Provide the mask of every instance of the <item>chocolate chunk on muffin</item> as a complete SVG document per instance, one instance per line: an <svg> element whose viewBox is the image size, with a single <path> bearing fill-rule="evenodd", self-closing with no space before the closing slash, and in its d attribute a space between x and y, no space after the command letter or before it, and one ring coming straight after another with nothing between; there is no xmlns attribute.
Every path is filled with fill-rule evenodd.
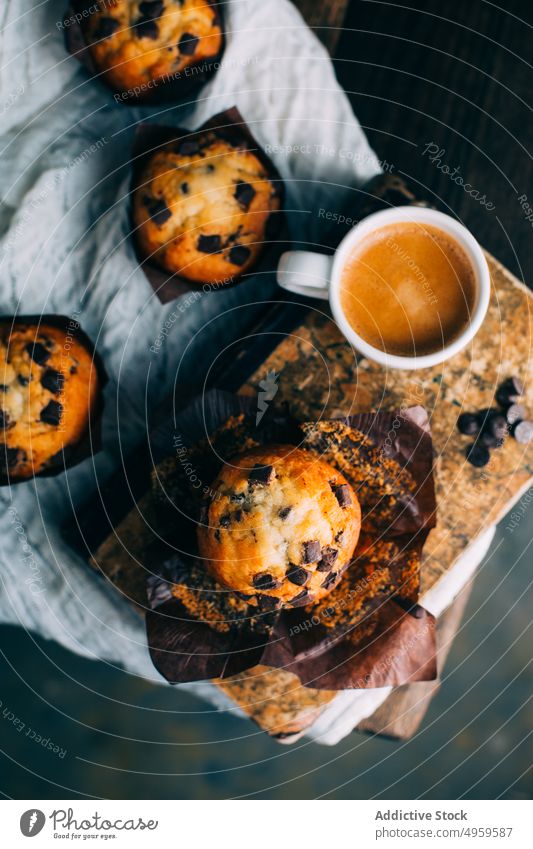
<svg viewBox="0 0 533 849"><path fill-rule="evenodd" d="M250 597L250 603L264 608L266 598L271 606L298 606L322 599L337 585L352 558L359 535L361 518L359 502L351 486L341 473L311 452L288 446L254 449L224 466L214 483L197 531L200 554L210 572L223 586ZM343 493L342 499L337 496L340 489Z"/></svg>
<svg viewBox="0 0 533 849"><path fill-rule="evenodd" d="M268 238L269 222L281 208L280 187L260 157L253 151L245 137L216 130L198 131L194 136L167 143L149 158L138 177L133 199L133 217L135 236L141 256L193 283L222 285L232 282L255 264Z"/></svg>
<svg viewBox="0 0 533 849"><path fill-rule="evenodd" d="M91 422L100 406L100 380L92 351L85 346L77 334L68 329L68 320L65 320L65 329L45 322L37 325L9 320L0 320L0 382L2 389L0 396L0 480L14 482L28 479L53 468L61 469L71 464L72 450L86 436Z"/></svg>
<svg viewBox="0 0 533 849"><path fill-rule="evenodd" d="M223 46L223 32L217 4L206 0L110 0L95 0L82 18L81 27L95 68L110 87L127 95L131 92L148 98L155 88L173 81L191 82L201 79L203 71L220 56Z"/></svg>

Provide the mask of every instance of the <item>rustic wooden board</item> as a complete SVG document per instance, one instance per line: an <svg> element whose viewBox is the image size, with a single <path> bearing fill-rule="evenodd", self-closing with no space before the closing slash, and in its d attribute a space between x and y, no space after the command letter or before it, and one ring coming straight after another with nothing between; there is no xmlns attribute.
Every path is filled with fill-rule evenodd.
<svg viewBox="0 0 533 849"><path fill-rule="evenodd" d="M487 528L508 512L533 480L533 446L523 447L510 438L484 469L476 469L464 461L464 451L469 440L456 432L457 415L464 409L476 410L492 405L495 388L502 379L512 373L527 377L531 358L533 295L496 260L487 255L492 279L492 297L487 319L470 347L443 365L418 372L387 372L380 367L356 356L339 332L323 304L305 314L304 320L277 346L241 388L242 393L257 395L260 380L271 370L278 374L277 402L285 401L303 418L344 415L351 411L400 408L415 403L424 403L430 414L436 457L435 467L438 504L438 527L429 535L421 574L423 591L432 587ZM282 671L260 667L218 684L264 731L291 741L311 724L337 694L303 688L296 677ZM145 607L145 573L142 565L144 548L150 544L153 504L145 495L96 551L92 562L129 600ZM398 708L397 699L404 705L405 692L383 707L377 721L382 723L384 714L393 727ZM527 405L533 410L533 388L528 387ZM430 686L427 702L419 707L418 721L422 715L433 691ZM411 727L415 725L414 710L411 715Z"/></svg>

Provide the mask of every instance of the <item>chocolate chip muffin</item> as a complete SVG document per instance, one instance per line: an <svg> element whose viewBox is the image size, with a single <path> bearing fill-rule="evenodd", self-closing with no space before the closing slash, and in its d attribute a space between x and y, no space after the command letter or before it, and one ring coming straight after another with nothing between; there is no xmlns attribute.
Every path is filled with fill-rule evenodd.
<svg viewBox="0 0 533 849"><path fill-rule="evenodd" d="M148 97L156 87L175 81L194 83L195 78L200 81L210 63L220 55L223 45L223 34L217 4L206 0L95 0L88 4L89 8L82 20L82 29L93 63L105 82L117 91Z"/></svg>
<svg viewBox="0 0 533 849"><path fill-rule="evenodd" d="M283 605L299 606L320 600L337 585L350 562L359 536L361 515L358 500L352 488L342 474L312 453L289 446L256 449L224 466L211 488L211 497L205 503L197 533L200 554L212 575L224 586L235 591L244 599L264 610L270 610Z"/></svg>
<svg viewBox="0 0 533 849"><path fill-rule="evenodd" d="M0 326L0 479L15 482L28 479L50 469L60 469L69 463L69 455L87 433L90 423L99 403L99 380L92 353L82 343L73 331L44 323L38 326L19 322L1 321Z"/></svg>
<svg viewBox="0 0 533 849"><path fill-rule="evenodd" d="M250 269L256 261L272 228L274 217L281 207L280 186L272 180L265 165L249 147L246 141L233 133L225 135L219 131L207 130L166 145L151 157L139 177L133 200L133 214L136 237L141 255L167 270L195 283L218 285L228 284Z"/></svg>

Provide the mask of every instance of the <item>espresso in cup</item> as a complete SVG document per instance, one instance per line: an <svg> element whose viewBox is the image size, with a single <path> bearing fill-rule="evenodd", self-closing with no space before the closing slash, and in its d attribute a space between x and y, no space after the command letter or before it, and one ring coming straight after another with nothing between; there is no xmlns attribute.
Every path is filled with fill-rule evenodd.
<svg viewBox="0 0 533 849"><path fill-rule="evenodd" d="M346 234L333 254L298 250L285 252L278 263L277 280L281 287L298 295L327 300L340 331L357 352L386 368L410 369L430 368L451 358L471 342L481 326L489 307L491 283L486 257L476 240L460 222L433 208L404 206L378 211L364 218Z"/></svg>
<svg viewBox="0 0 533 849"><path fill-rule="evenodd" d="M340 305L347 321L355 333L373 347L391 355L406 357L418 357L439 351L461 336L469 324L476 304L476 276L471 262L464 249L452 236L436 227L419 221L400 221L376 229L355 245L347 256L340 272Z"/></svg>

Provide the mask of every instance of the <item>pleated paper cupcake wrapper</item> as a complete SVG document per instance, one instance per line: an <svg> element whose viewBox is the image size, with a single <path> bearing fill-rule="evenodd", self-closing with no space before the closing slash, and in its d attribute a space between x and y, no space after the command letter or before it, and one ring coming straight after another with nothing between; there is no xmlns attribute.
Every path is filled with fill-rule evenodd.
<svg viewBox="0 0 533 849"><path fill-rule="evenodd" d="M281 200L281 210L271 212L267 224L266 241L256 262L242 277L229 275L223 281L201 283L192 281L176 273L172 274L157 265L156 261L145 257L140 250L135 236L136 230L130 205L130 229L138 262L159 300L164 304L191 292L210 296L236 285L242 284L253 275L275 270L280 254L289 247L283 211L285 190L283 181L274 164L255 139L237 108L233 107L214 116L194 131L183 128L161 126L150 124L141 124L136 131L131 158L132 175L131 184L131 198L140 181L143 170L150 157L165 146L184 140L191 142L210 129L234 145L252 151L264 167Z"/></svg>
<svg viewBox="0 0 533 849"><path fill-rule="evenodd" d="M97 372L99 386L97 400L82 438L75 443L63 446L63 449L51 458L47 466L38 473L38 477L54 477L100 451L101 445L101 422L104 404L103 399L103 390L108 378L102 361L91 340L75 320L69 317L56 314L42 314L40 315L20 315L12 316L0 315L0 324L9 328L22 324L39 327L50 325L59 329L80 343L91 356ZM0 468L0 486L11 485L26 482L23 480L10 479L8 470L3 472Z"/></svg>
<svg viewBox="0 0 533 849"><path fill-rule="evenodd" d="M89 46L86 42L81 21L96 11L96 0L71 0L66 10L63 20L69 24L64 27L65 46L69 53L82 64L89 74L120 97L117 102L130 106L155 105L174 102L178 103L201 88L216 72L222 60L225 47L224 21L222 8L223 4L214 0L207 0L216 11L222 32L222 44L219 53L210 59L202 60L199 65L189 66L189 71L184 70L173 75L168 75L159 81L151 81L151 85L145 85L141 91L137 91L133 88L125 90L117 89L105 81L105 73L97 68L91 54Z"/></svg>
<svg viewBox="0 0 533 849"><path fill-rule="evenodd" d="M287 410L272 406L257 426L255 403L246 398L212 390L170 421L164 422L151 434L151 448L154 459L153 492L160 524L159 539L146 557L148 609L146 620L149 651L156 668L171 683L231 677L260 663L294 673L306 687L331 690L380 687L436 678L435 619L418 604L420 564L424 542L435 523L436 507L432 469L433 451L427 416L421 406L400 411L365 413L342 420L297 423ZM316 453L341 471L351 481L360 501L362 512L361 536L352 562L336 588L320 603L263 614L212 579L198 555L196 537L200 502L223 463L254 446L290 443Z"/></svg>

